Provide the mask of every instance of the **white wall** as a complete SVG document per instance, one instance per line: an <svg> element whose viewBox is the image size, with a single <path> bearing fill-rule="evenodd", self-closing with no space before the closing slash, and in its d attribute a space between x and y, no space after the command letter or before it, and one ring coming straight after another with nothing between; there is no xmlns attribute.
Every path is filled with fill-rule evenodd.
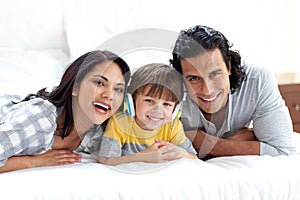
<svg viewBox="0 0 300 200"><path fill-rule="evenodd" d="M92 50L109 39L125 32L143 28L159 28L173 31L177 33L181 30L197 24L210 26L222 32L234 44L233 48L239 50L245 61L270 68L274 73L300 71L298 59L300 52L300 11L300 1L296 0L180 0L60 0L0 0L0 45L9 43L15 47L18 41L22 47L25 45L43 48L41 41L49 47L55 47L62 48L74 58L86 51ZM133 55L128 55L133 59L138 58ZM164 51L164 56L169 55Z"/></svg>

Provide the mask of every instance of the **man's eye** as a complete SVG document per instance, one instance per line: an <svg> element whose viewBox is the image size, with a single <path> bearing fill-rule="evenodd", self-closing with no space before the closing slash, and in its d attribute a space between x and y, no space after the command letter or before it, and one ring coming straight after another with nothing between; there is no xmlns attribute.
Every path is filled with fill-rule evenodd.
<svg viewBox="0 0 300 200"><path fill-rule="evenodd" d="M211 74L210 72L210 77L214 77L218 75L220 73L216 72L212 72Z"/></svg>
<svg viewBox="0 0 300 200"><path fill-rule="evenodd" d="M191 77L187 77L188 82L189 81L192 81L199 80L199 77L195 76L189 76Z"/></svg>

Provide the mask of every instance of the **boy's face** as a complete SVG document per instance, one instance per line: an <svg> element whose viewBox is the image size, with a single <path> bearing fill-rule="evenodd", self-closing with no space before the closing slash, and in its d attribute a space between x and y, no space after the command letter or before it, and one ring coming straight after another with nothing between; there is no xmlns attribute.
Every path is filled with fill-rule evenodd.
<svg viewBox="0 0 300 200"><path fill-rule="evenodd" d="M172 117L172 114L175 107L175 102L157 98L155 97L146 96L144 95L148 93L150 86L146 86L144 93L138 94L135 99L136 118L136 122L140 128L144 129L145 130L153 130L158 128L164 124L171 121Z"/></svg>
<svg viewBox="0 0 300 200"><path fill-rule="evenodd" d="M228 99L228 95L230 91L230 82L229 78L230 72L227 68L221 53L219 49L215 49L194 57L181 60L182 73L186 80L188 84L189 88L189 95L198 105L200 109L209 114L212 114L217 112L226 106Z"/></svg>

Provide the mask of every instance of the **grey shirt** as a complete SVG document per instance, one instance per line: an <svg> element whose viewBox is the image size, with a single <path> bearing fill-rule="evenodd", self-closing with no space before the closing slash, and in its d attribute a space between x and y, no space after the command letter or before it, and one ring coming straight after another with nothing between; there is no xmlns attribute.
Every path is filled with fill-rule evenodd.
<svg viewBox="0 0 300 200"><path fill-rule="evenodd" d="M225 120L219 131L216 129L215 125L205 119L201 111L195 103L189 98L183 103L183 112L181 117L185 130L193 130L198 128L211 135L224 138L235 134L240 129L244 127L248 127L253 125L253 129L256 136L260 143L260 155L269 155L273 156L282 155L287 155L295 153L296 148L292 140L292 134L293 130L292 123L289 113L284 101L281 96L276 82L271 72L264 68L251 66L246 66L247 79L242 84L239 90L229 95Z"/></svg>

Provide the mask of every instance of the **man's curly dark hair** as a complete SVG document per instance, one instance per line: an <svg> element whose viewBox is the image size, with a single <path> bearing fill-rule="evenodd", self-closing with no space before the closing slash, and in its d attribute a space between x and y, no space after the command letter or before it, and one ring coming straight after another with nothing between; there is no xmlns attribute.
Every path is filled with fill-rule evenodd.
<svg viewBox="0 0 300 200"><path fill-rule="evenodd" d="M213 50L217 48L220 50L228 70L231 63L231 75L229 76L230 82L230 89L232 94L241 86L242 82L246 79L245 68L241 64L241 57L238 51L234 51L230 49L232 46L223 34L207 26L197 25L186 30L182 30L179 35L177 39L172 53L173 55L173 60L170 60L170 62L178 72L182 73L181 63L180 60L185 58L189 58L197 56L207 51Z"/></svg>

